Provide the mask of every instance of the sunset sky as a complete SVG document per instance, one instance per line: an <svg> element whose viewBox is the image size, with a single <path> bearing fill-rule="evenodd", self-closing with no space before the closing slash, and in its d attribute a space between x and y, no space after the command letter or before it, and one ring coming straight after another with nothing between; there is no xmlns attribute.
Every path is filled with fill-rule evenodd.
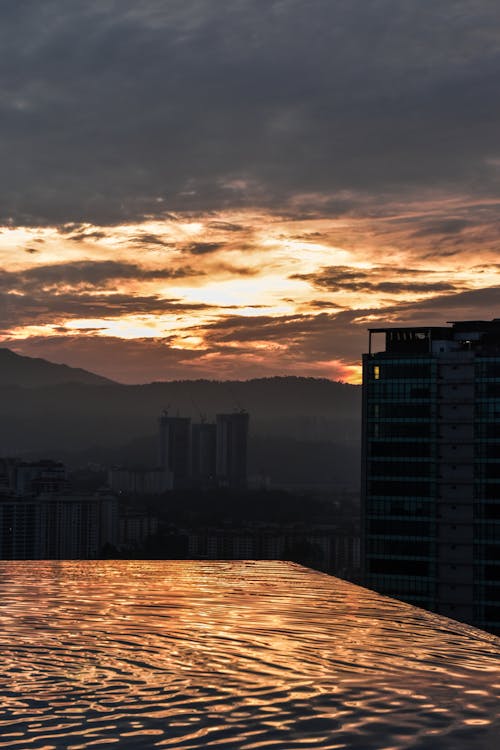
<svg viewBox="0 0 500 750"><path fill-rule="evenodd" d="M26 354L86 368L124 382L208 377L221 379L290 374L319 376L357 382L369 325L442 324L449 320L500 317L500 4L493 0L52 0L5 0L0 7L0 150L3 168L0 192L0 344Z"/></svg>

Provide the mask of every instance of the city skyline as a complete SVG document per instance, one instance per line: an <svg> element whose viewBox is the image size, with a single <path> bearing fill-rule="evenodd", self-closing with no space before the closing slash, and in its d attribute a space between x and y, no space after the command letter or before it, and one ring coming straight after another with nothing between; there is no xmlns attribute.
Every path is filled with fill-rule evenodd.
<svg viewBox="0 0 500 750"><path fill-rule="evenodd" d="M491 318L500 298L498 255L499 171L497 78L500 8L488 0L476 4L388 0L372 3L311 0L218 2L123 2L41 3L27 0L2 8L0 38L10 63L2 70L2 118L0 129L5 180L0 191L1 347L83 368L125 383L181 378L247 378L271 375L311 375L359 383L366 328L376 325L445 324L447 320Z"/></svg>

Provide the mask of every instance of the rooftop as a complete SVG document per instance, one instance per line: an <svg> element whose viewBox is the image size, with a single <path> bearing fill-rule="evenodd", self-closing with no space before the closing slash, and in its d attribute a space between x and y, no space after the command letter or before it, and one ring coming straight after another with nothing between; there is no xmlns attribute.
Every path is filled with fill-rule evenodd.
<svg viewBox="0 0 500 750"><path fill-rule="evenodd" d="M472 351L485 356L500 356L500 319L496 318L490 321L458 321L450 322L448 326L398 326L369 328L369 353L372 354L372 338L374 334L385 333L385 349L386 353L433 354L463 351Z"/></svg>

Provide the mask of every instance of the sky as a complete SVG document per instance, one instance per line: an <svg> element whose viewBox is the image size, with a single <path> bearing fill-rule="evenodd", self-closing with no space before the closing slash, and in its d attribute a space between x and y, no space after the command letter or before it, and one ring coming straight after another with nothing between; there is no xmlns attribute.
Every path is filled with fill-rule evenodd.
<svg viewBox="0 0 500 750"><path fill-rule="evenodd" d="M126 383L185 378L243 379L277 375L304 375L359 383L361 353L367 349L367 328L388 325L441 325L451 320L500 318L500 4L495 0L53 0L4 0L0 7L0 157L0 344L17 352L85 368Z"/></svg>

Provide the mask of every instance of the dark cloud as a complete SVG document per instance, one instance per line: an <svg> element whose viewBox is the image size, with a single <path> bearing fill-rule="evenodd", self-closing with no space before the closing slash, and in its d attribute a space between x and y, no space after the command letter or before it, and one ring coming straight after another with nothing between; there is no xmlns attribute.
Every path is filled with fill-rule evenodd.
<svg viewBox="0 0 500 750"><path fill-rule="evenodd" d="M209 229L221 230L225 232L232 232L236 233L241 232L247 232L248 228L240 224L236 224L231 222L219 221L211 221L208 225Z"/></svg>
<svg viewBox="0 0 500 750"><path fill-rule="evenodd" d="M460 286L455 284L443 282L380 282L375 284L367 286L366 289L390 294L407 293L424 293L447 292L455 291Z"/></svg>
<svg viewBox="0 0 500 750"><path fill-rule="evenodd" d="M149 233L139 233L139 234L131 239L132 240L127 240L127 243L132 246L144 247L153 246L158 246L167 248L169 247L173 247L174 243L169 242L165 240L157 235Z"/></svg>
<svg viewBox="0 0 500 750"><path fill-rule="evenodd" d="M220 250L224 247L224 243L216 242L196 242L190 244L183 248L185 252L195 255L202 255L211 254L216 252Z"/></svg>
<svg viewBox="0 0 500 750"><path fill-rule="evenodd" d="M469 220L465 219L451 218L453 219L444 218L444 219L431 222L427 222L412 235L415 237L428 237L438 235L453 235L461 233L465 229L475 225Z"/></svg>
<svg viewBox="0 0 500 750"><path fill-rule="evenodd" d="M391 294L406 293L422 293L451 292L460 288L458 284L447 282L427 280L419 280L419 276L425 275L432 278L433 271L427 271L411 269L397 269L395 274L395 269L381 268L376 268L366 272L356 268L344 267L325 267L317 272L306 274L293 274L290 278L308 281L318 288L325 289L332 292L346 291L367 292L375 292ZM383 277L390 275L396 275L399 279L392 281L384 281ZM418 280L408 280L408 276L416 275Z"/></svg>
<svg viewBox="0 0 500 750"><path fill-rule="evenodd" d="M366 336L364 324L356 325L355 320L361 311L346 311L346 312L293 315L248 317L235 315L228 316L202 328L205 340L211 351L221 354L231 353L235 356L242 352L255 351L254 345L266 341L270 346L269 356L272 360L272 345L279 348L279 359L274 362L274 366L278 365L282 371L307 370L308 363L338 359L343 359L349 362L357 362L363 349Z"/></svg>
<svg viewBox="0 0 500 750"><path fill-rule="evenodd" d="M189 303L176 299L165 299L155 294L150 295L113 293L113 288L119 281L128 280L132 281L167 280L201 274L187 267L174 269L146 269L135 264L115 261L80 261L71 263L37 266L20 271L0 271L0 325L5 332L14 327L58 323L61 319L96 318L116 318L131 314L151 315L180 314L211 309L210 305Z"/></svg>
<svg viewBox="0 0 500 750"><path fill-rule="evenodd" d="M499 316L500 306L500 287L495 286L449 294L438 295L421 300L376 308L361 310L350 310L347 314L351 320L351 324L355 326L375 327L386 325L402 326L409 325L426 325L439 326L455 320L489 320Z"/></svg>
<svg viewBox="0 0 500 750"><path fill-rule="evenodd" d="M317 310L315 309L335 310L339 308L337 304L331 301L325 300L311 300L308 304L309 309Z"/></svg>
<svg viewBox="0 0 500 750"><path fill-rule="evenodd" d="M237 266L227 263L222 263L218 262L220 263L216 263L213 269L217 274L223 273L238 277L249 277L258 276L261 270L257 267Z"/></svg>
<svg viewBox="0 0 500 750"><path fill-rule="evenodd" d="M95 230L91 231L84 231L68 236L67 239L73 241L77 242L81 242L91 240L97 240L104 239L106 236L105 232Z"/></svg>
<svg viewBox="0 0 500 750"><path fill-rule="evenodd" d="M431 260L435 259L439 255L440 259L450 258L462 255L464 249L459 247L454 250L444 250L440 249L437 253L435 246L432 251L421 256L423 260Z"/></svg>
<svg viewBox="0 0 500 750"><path fill-rule="evenodd" d="M81 223L77 222L67 222L56 227L58 232L62 235L66 237L76 232L78 233L85 230L85 225Z"/></svg>
<svg viewBox="0 0 500 750"><path fill-rule="evenodd" d="M163 299L155 295L147 296L131 296L123 294L67 293L48 294L31 292L23 295L0 293L0 329L4 334L13 327L34 325L57 324L62 320L75 320L88 318L97 319L118 319L127 315L167 315L178 316L182 314L214 309L212 305L201 303L189 303L173 299Z"/></svg>
<svg viewBox="0 0 500 750"><path fill-rule="evenodd" d="M148 269L135 264L117 261L107 260L105 261L79 261L31 267L21 271L0 271L0 290L22 292L57 290L61 287L70 287L96 289L106 287L119 280L134 280L141 281L183 278L196 275L201 275L201 272L195 271L189 267L166 269Z"/></svg>
<svg viewBox="0 0 500 750"><path fill-rule="evenodd" d="M0 73L0 149L3 171L10 178L0 186L0 221L8 223L110 224L180 211L255 205L299 208L293 197L310 195L311 211L319 209L314 195L329 193L333 198L321 208L328 215L348 211L372 195L383 206L388 196L418 196L424 189L480 195L498 194L498 136L500 108L498 93L500 6L492 0L407 0L286 0L170 0L85 0L20 0L1 4L0 29L3 63Z"/></svg>
<svg viewBox="0 0 500 750"><path fill-rule="evenodd" d="M480 319L488 319L500 317L500 286L464 291L458 294L437 296L426 301L415 303L407 307L403 306L402 313L407 311L417 315L421 311L425 311L432 315L441 315L443 310L449 311L445 315L458 315L458 318L467 319L474 319L478 314Z"/></svg>

